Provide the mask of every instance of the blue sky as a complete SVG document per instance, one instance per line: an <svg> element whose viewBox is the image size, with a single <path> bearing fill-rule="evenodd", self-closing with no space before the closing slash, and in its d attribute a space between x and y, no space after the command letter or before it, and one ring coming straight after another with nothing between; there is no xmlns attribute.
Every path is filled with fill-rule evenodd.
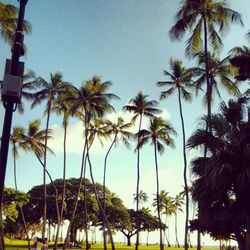
<svg viewBox="0 0 250 250"><path fill-rule="evenodd" d="M113 84L109 91L120 96L121 100L112 102L118 113L124 105L141 90L151 98L158 100L161 89L157 88L155 83L160 80L165 80L162 69L168 69L170 57L182 59L187 67L195 64L184 57L185 45L185 39L180 42L171 42L168 37L168 31L174 23L174 15L177 11L180 0L76 0L72 1L64 0L30 0L27 5L25 18L32 23L32 33L24 38L28 49L28 54L24 59L26 68L34 70L37 75L49 80L49 74L58 71L62 72L64 80L71 82L76 86L89 79L94 75L100 75L104 81L110 80ZM160 157L160 180L161 188L167 190L174 196L183 186L182 175L183 170L181 136L177 99L177 96L172 96L168 100L161 102L159 107L164 110L164 115L169 118L179 135L176 141L176 150L167 149L165 154ZM108 169L107 186L121 197L127 206L134 207L133 200L133 193L135 193L136 158L133 149L129 151L122 146L118 146L110 157L110 162ZM247 12L250 8L250 0L231 1L231 8L242 13L245 28L233 25L224 39L224 49L222 55L226 55L232 47L247 44L245 37L246 32L250 29L250 18ZM33 186L42 183L42 173L40 165L33 156L21 153L17 162L18 174L18 183L21 190L27 191ZM77 177L80 172L81 133L79 123L72 119L70 129L72 139L69 146L68 177ZM48 163L48 168L54 178L60 178L62 174L62 148L60 140L62 135L61 124L62 119L53 115L51 121L51 126L55 132L55 139L52 144L57 156L49 156ZM153 155L153 149L149 147L142 150L141 175L141 189L147 192L150 198L155 191L155 181ZM201 99L197 98L192 103L184 106L187 132L188 137L195 128L197 119L205 110L201 103ZM42 119L43 105L31 111L27 103L26 112L22 115L14 112L13 125L27 126L29 120ZM95 177L100 183L102 179L103 155L105 150L96 145L92 156ZM5 58L10 58L10 51L8 45L0 39L0 78L3 74ZM13 159L9 157L6 179L6 185L13 186ZM3 121L4 110L1 105L0 110L1 121ZM5 2L17 5L17 1L10 0ZM222 98L228 98L222 90ZM42 123L43 129L45 125L44 117ZM218 110L215 103L214 111Z"/></svg>

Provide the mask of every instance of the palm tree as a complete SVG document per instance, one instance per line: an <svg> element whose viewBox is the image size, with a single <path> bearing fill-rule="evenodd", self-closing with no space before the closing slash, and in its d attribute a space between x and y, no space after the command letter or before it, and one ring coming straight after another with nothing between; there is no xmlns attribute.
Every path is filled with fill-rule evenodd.
<svg viewBox="0 0 250 250"><path fill-rule="evenodd" d="M205 77L207 88L206 92L207 100L207 113L210 117L211 111L212 87L213 83L210 83L210 79L209 75L210 67L208 55L209 48L207 47L209 42L211 46L213 51L218 52L222 48L223 44L220 34L224 31L229 27L230 23L239 23L243 26L241 15L237 12L229 8L226 0L222 1L208 0L200 0L196 1L192 0L184 0L179 10L176 15L176 22L170 31L170 36L173 40L177 39L181 39L184 35L186 31L192 29L192 33L191 37L187 41L186 55L194 55L198 53L203 52L204 56L205 68ZM216 30L216 25L219 29L219 33ZM203 39L202 36L202 31L203 33Z"/></svg>
<svg viewBox="0 0 250 250"><path fill-rule="evenodd" d="M16 170L16 159L18 155L18 149L17 151L18 146L23 146L23 142L25 135L24 136L25 132L24 129L21 127L13 127L13 131L11 135L10 136L10 141L12 142L13 148L14 167L14 182L16 191L18 191L17 179ZM30 242L30 240L28 232L27 225L24 215L23 210L21 205L20 207L19 207L23 223L26 236L27 237L28 245L29 250L31 249Z"/></svg>
<svg viewBox="0 0 250 250"><path fill-rule="evenodd" d="M104 159L104 163L103 182L103 208L105 213L106 201L106 181L107 163L108 157L113 147L114 146L118 143L118 139L121 140L128 148L129 144L128 139L132 137L132 133L127 130L134 124L130 122L126 123L122 117L118 117L116 122L114 123L110 121L106 121L106 129L105 127L106 132L105 135L112 136L113 136L112 142L111 143L108 149ZM106 250L107 249L106 242L106 236L105 231L106 227L104 223L103 227L104 245L104 249Z"/></svg>
<svg viewBox="0 0 250 250"><path fill-rule="evenodd" d="M187 90L194 87L194 85L192 82L193 70L189 70L182 66L182 62L179 60L175 60L171 59L170 64L171 72L164 70L165 75L171 79L168 81L161 81L157 83L158 86L163 87L168 87L167 90L161 92L160 98L161 100L166 98L170 95L177 89L178 95L178 99L182 130L183 148L184 172L183 174L186 193L186 210L185 229L184 246L188 244L188 232L189 210L189 198L188 191L187 168L186 145L186 140L185 127L182 106L182 97L186 101L191 101L191 93Z"/></svg>
<svg viewBox="0 0 250 250"><path fill-rule="evenodd" d="M221 60L214 54L207 53L206 56L204 53L200 53L195 56L198 58L198 67L193 69L199 77L195 82L197 89L201 87L205 82L207 86L206 93L202 101L207 105L207 112L208 117L207 124L207 130L211 129L209 125L209 120L211 116L211 109L213 98L214 89L220 97L220 94L218 88L218 82L222 83L221 84L227 91L230 94L238 95L239 91L237 87L237 81L235 82L232 80L230 78L236 75L236 68L229 64L229 56ZM200 234L198 230L198 238L197 249L200 250ZM207 152L206 146L204 149L204 156L206 156ZM209 64L209 68L205 65ZM198 211L199 209L199 203L198 205ZM199 217L199 211L198 214Z"/></svg>
<svg viewBox="0 0 250 250"><path fill-rule="evenodd" d="M75 111L74 113L71 109L72 105L68 100L70 96L71 98L74 92L73 85L72 87L69 83L67 85L64 92L59 91L58 96L58 98L53 100L52 103L51 111L56 113L58 115L63 115L63 126L64 130L63 145L63 153L64 157L63 162L63 184L61 200L60 217L60 221L63 222L64 202L65 198L66 186L66 148L67 136L67 132L69 117L72 116L78 116L80 112ZM57 245L58 238L59 236L59 232L60 226L58 226L57 229L55 240L55 245Z"/></svg>
<svg viewBox="0 0 250 250"><path fill-rule="evenodd" d="M109 121L102 118L97 118L90 120L89 129L88 128L89 136L89 146L88 148L90 149L94 142L97 137L102 146L104 145L103 140L104 139L108 140L106 139L110 138L110 133L108 133L108 126L107 124ZM108 249L107 248L106 237L106 228L104 220L103 220L102 224L103 236L103 244L104 250ZM105 199L106 194L105 187L103 184L103 210L105 211ZM85 219L87 222L87 208L86 206L85 208ZM86 224L86 244L87 242L88 236L87 227L87 223ZM84 180L85 178L86 168L85 167L84 176ZM86 189L84 189L84 192L86 192ZM84 196L86 196L86 193L84 193ZM85 202L85 207L86 205L86 203Z"/></svg>
<svg viewBox="0 0 250 250"><path fill-rule="evenodd" d="M142 204L147 202L148 201L148 197L147 193L146 193L142 190L140 190L138 197L134 194L134 202L137 202L138 199L139 205L139 209L141 209L140 205L142 205Z"/></svg>
<svg viewBox="0 0 250 250"><path fill-rule="evenodd" d="M140 139L139 134L141 130L141 128L143 116L150 117L154 117L154 115L160 113L160 110L155 107L158 105L158 102L154 100L148 101L147 98L149 97L141 92L140 91L136 97L131 99L128 104L123 107L123 110L131 112L134 114L133 120L135 120L138 116L139 120L139 124L137 138L137 145L141 144L140 143ZM139 197L140 177L140 148L137 148L137 174L136 193L136 197ZM135 250L138 250L139 240L139 217L137 218L136 227L137 227L136 240ZM136 211L138 215L139 207L139 200L137 200L136 205Z"/></svg>
<svg viewBox="0 0 250 250"><path fill-rule="evenodd" d="M184 205L183 198L184 198L182 194L181 193L177 195L176 195L173 201L174 201L174 206L175 222L175 230L176 242L176 246L179 247L180 247L179 241L178 241L177 224L177 218L178 212L183 212L182 207L183 203ZM186 243L188 246L188 240L187 238L187 243ZM188 239L188 234L187 237ZM186 193L185 194L186 196Z"/></svg>
<svg viewBox="0 0 250 250"><path fill-rule="evenodd" d="M33 95L34 99L33 103L32 104L32 108L39 104L44 100L46 100L46 110L47 114L46 127L45 131L46 131L45 141L44 154L44 158L43 162L44 166L43 180L44 190L44 206L43 223L42 238L44 238L45 232L46 221L47 209L47 199L46 180L47 158L47 147L48 137L47 139L49 125L51 110L53 99L54 101L57 97L58 99L58 94L64 90L65 86L62 81L62 74L60 73L56 73L54 74L50 74L50 82L48 82L39 76L34 82L38 84L40 84L42 89L38 91Z"/></svg>
<svg viewBox="0 0 250 250"><path fill-rule="evenodd" d="M28 130L27 130L25 136L24 134L24 139L22 145L21 146L25 151L34 153L35 156L41 160L45 150L44 148L45 146L46 130L40 130L40 127L41 123L39 119L36 119L36 120L29 122ZM48 136L48 138L51 138L51 132L50 128L47 132ZM46 149L52 152L49 148Z"/></svg>
<svg viewBox="0 0 250 250"><path fill-rule="evenodd" d="M0 2L0 32L2 37L12 46L14 41L14 33L16 29L18 13L18 9L14 6L10 4L6 4L1 1ZM24 32L27 33L31 31L31 26L28 22L24 20L23 29Z"/></svg>
<svg viewBox="0 0 250 250"><path fill-rule="evenodd" d="M157 183L156 187L157 193L156 191L157 201L157 207L158 219L161 226L160 204L159 189L159 177L158 162L157 153L163 154L164 150L164 146L167 145L171 147L174 147L174 142L172 137L170 136L175 135L176 135L176 132L172 126L162 118L160 117L156 117L150 120L150 126L148 131L144 129L140 131L138 137L140 137L140 142L139 140L138 148L140 148L148 142L150 141L154 148L154 154L156 173L156 183ZM162 229L160 226L160 249L163 250L164 248L162 236Z"/></svg>
<svg viewBox="0 0 250 250"><path fill-rule="evenodd" d="M230 64L229 60L230 58L229 56L224 58L220 60L221 59L214 54L208 53L207 58L208 56L208 61L210 66L208 74L209 74L209 79L211 90L211 98L209 103L208 97L206 92L203 101L206 105L210 105L210 113L211 111L211 105L213 100L213 96L214 90L219 97L221 97L220 95L218 83L229 93L227 94L238 96L240 92L237 86L238 81L233 80L237 73L237 68ZM206 76L206 72L205 57L204 53L200 53L196 55L198 62L198 67L194 67L193 70L198 78L194 82L197 88L197 90L201 89L205 82ZM210 116L211 113L207 115Z"/></svg>
<svg viewBox="0 0 250 250"><path fill-rule="evenodd" d="M164 190L161 190L159 194L159 203L160 211L162 215L165 215L165 223L167 226L167 220L168 216L170 216L174 213L174 209L173 198L167 194L169 193ZM155 196L153 204L154 207L156 207L156 212L157 210L157 196ZM168 246L169 247L171 246L170 243L169 239L164 230L164 234L166 238Z"/></svg>
<svg viewBox="0 0 250 250"><path fill-rule="evenodd" d="M100 76L95 76L90 80L86 81L80 88L81 89L74 88L74 97L68 99L73 102L72 111L77 110L83 113L81 117L83 122L84 130L84 143L82 155L81 171L78 185L78 189L75 202L73 209L72 216L68 228L65 240L64 249L65 250L68 237L73 223L78 202L78 198L80 194L80 191L83 180L83 176L85 172L85 168L87 159L87 154L89 149L90 125L91 118L96 117L101 117L107 112L113 111L113 107L109 103L110 100L119 98L116 95L106 92L111 84L111 82L102 82ZM110 237L112 238L111 232L109 229ZM88 243L85 247L88 248ZM98 203L99 207L102 205ZM111 245L114 247L114 244Z"/></svg>
<svg viewBox="0 0 250 250"><path fill-rule="evenodd" d="M40 120L37 119L29 123L28 131L26 135L24 135L24 139L22 143L22 147L25 151L34 153L34 154L40 163L43 168L43 170L48 176L55 192L55 201L57 216L57 220L58 228L60 225L60 214L58 202L58 192L54 182L48 170L46 168L45 170L45 165L42 159L46 150L45 149L46 146L48 151L52 153L54 152L47 146L46 145L45 141L51 138L51 132L53 132L49 129L40 130ZM54 247L55 250L57 249L57 244L55 244Z"/></svg>
<svg viewBox="0 0 250 250"><path fill-rule="evenodd" d="M218 83L217 79L219 79L222 85L227 91L230 94L238 95L239 93L236 82L233 81L229 78L235 76L237 72L235 67L229 64L229 56L221 60L213 53L213 54L208 53L199 53L195 56L198 58L198 67L193 69L199 76L195 83L197 85L197 89L206 82L207 87L206 88L206 93L202 101L207 105L207 113L208 117L207 124L207 130L210 130L209 122L211 115L211 109L213 98L214 89L220 97L220 95L217 84ZM198 230L198 237L197 250L200 250L200 234ZM207 152L206 146L204 149L204 156L206 156ZM198 211L199 209L199 203L198 205ZM198 214L199 217L199 211Z"/></svg>

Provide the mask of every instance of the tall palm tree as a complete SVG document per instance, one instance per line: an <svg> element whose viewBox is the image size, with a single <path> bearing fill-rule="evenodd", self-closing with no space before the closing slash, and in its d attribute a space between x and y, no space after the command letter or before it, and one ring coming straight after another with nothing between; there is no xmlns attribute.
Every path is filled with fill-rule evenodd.
<svg viewBox="0 0 250 250"><path fill-rule="evenodd" d="M166 98L170 95L177 89L178 95L179 110L180 116L182 129L183 149L184 173L183 171L184 182L186 193L186 212L185 227L184 246L188 245L188 232L189 210L189 198L188 191L187 168L186 145L186 140L185 127L182 106L182 98L186 101L191 101L191 93L187 90L195 86L192 81L192 77L194 72L193 70L189 70L182 66L182 62L179 60L170 59L170 64L171 72L164 70L165 75L171 79L168 81L160 81L156 84L161 87L167 87L167 90L161 92L160 98L161 100Z"/></svg>
<svg viewBox="0 0 250 250"><path fill-rule="evenodd" d="M122 117L118 117L116 122L113 123L112 121L108 120L106 122L106 129L105 127L106 132L105 134L109 136L113 136L113 138L104 158L104 162L103 183L103 208L105 213L106 203L106 179L107 165L108 157L112 149L118 142L120 139L128 148L129 144L128 140L132 137L132 133L127 130L134 124L131 122L125 123L124 119ZM105 231L106 227L104 223L103 227L104 245L104 250L108 249L107 248L106 243L106 235Z"/></svg>
<svg viewBox="0 0 250 250"><path fill-rule="evenodd" d="M73 223L78 202L78 199L83 180L83 176L85 172L85 169L87 157L87 153L89 149L89 138L90 124L91 118L96 117L101 117L107 112L113 111L113 107L109 103L110 100L118 98L117 96L111 93L107 93L108 89L112 82L102 82L100 76L95 76L90 80L84 82L80 89L74 88L75 93L73 98L68 99L73 102L72 110L77 110L83 113L81 117L83 122L84 132L84 142L82 156L81 171L78 185L78 189L75 202L73 209L72 216L68 228L65 240L64 249L65 250L68 237ZM88 248L88 243L85 247ZM99 207L102 205L98 203ZM111 235L111 231L109 229L110 233ZM112 235L109 236L112 238Z"/></svg>
<svg viewBox="0 0 250 250"><path fill-rule="evenodd" d="M43 179L44 191L44 206L43 223L42 238L44 238L45 232L46 221L47 211L47 199L46 180L47 158L47 147L48 137L47 139L50 118L52 103L57 97L58 99L58 94L64 90L65 89L65 85L63 83L62 78L62 74L60 73L56 73L54 74L50 74L50 82L48 82L39 76L34 82L40 85L42 89L38 91L33 95L34 99L33 103L32 104L32 108L40 104L41 104L41 102L45 100L46 102L46 110L47 114L46 125L46 130L45 128L46 134L45 138L44 157L43 161L44 167Z"/></svg>
<svg viewBox="0 0 250 250"><path fill-rule="evenodd" d="M109 134L107 130L108 128L107 123L109 122L108 120L101 118L91 119L89 126L89 150L93 144L96 138L98 139L102 146L104 145L103 140L103 139L107 139L106 140L110 138L110 132ZM103 244L104 250L108 249L107 248L106 235L106 228L104 220L102 221L103 239ZM103 209L105 212L105 204L106 194L105 187L103 184ZM87 221L87 208L86 206L85 215L85 220ZM87 232L87 228L86 231L86 239L88 239ZM84 175L84 179L85 179L85 175L86 169L85 167ZM84 189L84 193L85 191L86 193L86 189ZM86 229L87 227L87 223L86 224ZM84 194L85 197L85 193Z"/></svg>
<svg viewBox="0 0 250 250"><path fill-rule="evenodd" d="M172 135L176 135L176 132L172 126L162 118L160 117L156 117L150 120L150 125L149 130L142 129L139 133L140 140L139 143L138 148L140 148L148 142L149 142L153 145L154 149L154 153L156 177L156 189L157 203L157 207L158 219L161 226L160 202L159 191L159 177L158 160L157 153L163 154L164 150L164 146L167 145L171 147L174 147L174 142L172 136ZM162 229L160 226L160 249L163 250L164 248L162 234Z"/></svg>
<svg viewBox="0 0 250 250"><path fill-rule="evenodd" d="M13 151L14 169L14 182L16 191L18 191L17 179L16 170L16 159L18 155L18 146L21 146L22 147L25 134L24 128L20 127L13 127L13 131L11 135L10 136L10 140L12 143L13 147ZM30 242L30 240L28 232L27 225L24 215L23 210L21 205L20 207L19 207L23 223L26 236L27 237L28 245L29 250L31 249Z"/></svg>
<svg viewBox="0 0 250 250"><path fill-rule="evenodd" d="M140 91L136 97L131 99L128 104L123 107L123 110L133 113L134 115L133 119L139 118L139 124L137 138L137 145L141 144L140 143L140 139L139 134L141 130L143 116L150 117L154 117L156 113L157 115L161 111L155 107L158 105L158 102L154 100L148 101L147 98L149 97L141 92ZM136 193L136 197L140 196L139 195L140 183L140 148L137 148L137 174ZM139 217L137 217L136 228L137 226L136 241L135 250L138 250L139 240L139 228L140 224L139 221ZM138 215L139 207L139 200L137 200L136 205L136 211Z"/></svg>
<svg viewBox="0 0 250 250"><path fill-rule="evenodd" d="M61 200L60 217L61 224L63 221L63 216L65 201L64 203L65 198L66 186L66 161L67 163L66 154L67 133L68 124L70 115L71 116L79 116L80 114L75 109L75 112L71 109L72 105L69 101L69 97L72 97L74 92L73 86L69 84L66 85L65 91L61 92L61 90L58 94L58 98L54 99L52 103L51 111L56 113L58 115L63 115L63 126L64 130L63 143L63 156L64 154L63 161L63 184ZM57 245L59 234L60 226L57 227L57 228L55 240L55 245Z"/></svg>
<svg viewBox="0 0 250 250"><path fill-rule="evenodd" d="M89 146L87 141L87 150L86 155L87 161L89 165L90 174L92 183L93 185L95 197L97 201L98 205L98 206L103 217L104 224L107 228L109 235L112 250L115 250L115 245L113 239L111 227L105 212L103 208L103 206L100 200L99 195L97 190L96 185L93 174L93 169L92 164L90 160L89 151Z"/></svg>
<svg viewBox="0 0 250 250"><path fill-rule="evenodd" d="M219 34L228 28L231 23L239 23L243 25L241 15L237 12L229 8L226 0L222 1L208 0L200 0L196 1L192 0L184 0L182 3L180 8L176 15L176 22L170 30L170 36L173 40L182 38L187 30L192 29L192 35L187 41L186 54L190 56L204 51L206 89L207 109L208 118L211 116L212 88L209 75L210 67L208 56L209 49L208 44L210 43L212 51L218 52L224 44ZM200 236L198 235L197 249L200 250ZM216 25L219 29L219 33L216 30ZM206 148L203 153L206 155ZM206 128L209 129L208 123ZM203 33L203 39L202 36L202 31Z"/></svg>
<svg viewBox="0 0 250 250"><path fill-rule="evenodd" d="M0 31L2 38L4 38L12 47L14 40L14 33L16 29L18 13L18 9L14 6L10 4L6 4L1 1L0 2ZM28 22L24 20L23 30L26 34L27 33L31 31L31 26Z"/></svg>
<svg viewBox="0 0 250 250"><path fill-rule="evenodd" d="M209 76L210 66L208 57L209 47L208 49L209 42L213 52L218 52L222 48L223 44L220 34L228 28L231 23L239 23L243 26L241 15L237 12L228 7L228 1L226 0L221 1L209 0L200 0L196 1L192 0L184 0L181 4L180 8L176 15L176 22L170 30L170 36L173 40L182 38L186 32L186 31L191 29L192 31L191 37L187 41L186 55L194 55L198 53L203 52L204 54L205 68L205 76L207 88L206 92L207 98L207 113L209 117L211 113L212 86ZM216 27L219 27L217 32Z"/></svg>

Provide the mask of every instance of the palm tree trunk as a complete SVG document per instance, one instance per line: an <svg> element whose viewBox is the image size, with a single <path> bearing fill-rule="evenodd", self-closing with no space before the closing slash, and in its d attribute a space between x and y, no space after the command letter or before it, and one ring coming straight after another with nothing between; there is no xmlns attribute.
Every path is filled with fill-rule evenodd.
<svg viewBox="0 0 250 250"><path fill-rule="evenodd" d="M208 46L207 31L207 27L206 16L203 12L204 28L204 43L205 61L206 78L207 86L207 108L208 122L206 126L207 131L209 131L209 122L211 115L211 95L209 77L209 72L208 53ZM201 250L201 235L200 230L197 230L197 250ZM204 152L204 156L205 158L207 153L207 149L205 146ZM198 205L198 221L200 216L199 213L199 203Z"/></svg>
<svg viewBox="0 0 250 250"><path fill-rule="evenodd" d="M29 237L28 232L27 225L24 214L22 208L22 206L19 206L19 208L21 215L22 220L25 232L28 243L28 249L31 250L30 238ZM14 182L16 191L18 191L17 182L16 165L16 145L14 141L13 145L14 147L13 152L14 156L13 154L14 162Z"/></svg>
<svg viewBox="0 0 250 250"><path fill-rule="evenodd" d="M66 181L66 146L67 130L67 123L64 123L64 140L63 145L64 151L64 155L63 172L63 184L62 197L61 202L62 202L61 206L60 217L60 222L64 221L63 220L64 203L65 197ZM55 246L56 246L58 242L59 232L61 224L62 223L60 223L57 228L55 240Z"/></svg>
<svg viewBox="0 0 250 250"><path fill-rule="evenodd" d="M105 156L104 162L104 166L103 183L103 208L105 214L106 212L106 177L107 161L108 157L111 150L117 138L117 133L116 133L112 142ZM103 236L104 250L107 250L106 237L106 231L105 233L106 226L104 220L103 223Z"/></svg>
<svg viewBox="0 0 250 250"><path fill-rule="evenodd" d="M186 198L186 211L185 226L184 245L185 250L189 249L188 248L188 231L189 213L189 195L188 191L187 172L187 162L186 151L185 126L183 115L182 107L181 96L180 88L178 86L178 95L179 107L181 122L182 126L183 142L183 154L184 166L184 170L183 174L184 178L185 194Z"/></svg>
<svg viewBox="0 0 250 250"><path fill-rule="evenodd" d="M48 134L49 122L50 118L51 106L51 98L49 95L48 106L48 111L46 125L45 143L44 154L43 172L43 176L44 194L44 207L43 220L42 235L43 240L45 236L46 225L47 209L47 196L46 181L46 177L47 159L47 150Z"/></svg>
<svg viewBox="0 0 250 250"><path fill-rule="evenodd" d="M58 201L58 191L52 178L50 174L47 169L46 169L44 164L41 160L37 154L36 155L36 156L40 163L43 167L44 170L45 168L45 172L48 176L55 192L55 200L57 215L57 227L60 227L61 222L60 217L60 211ZM54 250L57 250L57 242L55 242L54 246Z"/></svg>
<svg viewBox="0 0 250 250"><path fill-rule="evenodd" d="M156 143L154 140L154 155L155 159L156 175L157 191L156 196L157 194L157 209L158 217L160 228L160 250L164 250L164 247L162 243L163 242L162 237L161 217L160 212L160 208L159 191L159 178L158 167L157 154L157 150Z"/></svg>
<svg viewBox="0 0 250 250"><path fill-rule="evenodd" d="M60 214L61 220L63 219L64 205L65 194L66 184L66 149L67 133L67 124L64 124L64 138L63 147L64 151L63 170L63 184L62 197L62 201Z"/></svg>
<svg viewBox="0 0 250 250"><path fill-rule="evenodd" d="M212 93L211 86L212 88L210 81L209 73L210 69L208 57L208 46L207 29L207 23L206 16L207 15L203 14L204 26L204 40L205 64L206 77L207 87L207 110L208 120L210 120L211 114L211 103ZM207 125L208 127L208 124Z"/></svg>
<svg viewBox="0 0 250 250"><path fill-rule="evenodd" d="M87 208L87 199L86 184L86 160L87 160L85 156L84 169L84 179L83 181L84 185L83 183L84 187L84 208L85 224L85 228L86 238L85 236L86 240L85 240L86 242L86 250L88 250L88 243L89 245L88 240L88 222L87 211L88 213Z"/></svg>
<svg viewBox="0 0 250 250"><path fill-rule="evenodd" d="M69 225L68 226L68 227L64 243L63 248L63 250L66 250L67 245L69 236L71 229L72 226L74 221L75 215L77 209L78 201L81 189L83 179L83 175L85 166L85 156L87 144L87 138L86 136L84 146L82 154L82 158L81 169L80 177L78 185L77 193L74 206L73 205L73 210ZM86 197L85 198L86 200Z"/></svg>
<svg viewBox="0 0 250 250"><path fill-rule="evenodd" d="M166 232L166 230L164 230L164 234L169 248L171 246L168 238ZM165 221L165 226L166 224L169 231L169 223L167 221L167 216L166 214Z"/></svg>
<svg viewBox="0 0 250 250"><path fill-rule="evenodd" d="M164 230L164 234L169 248L170 246L171 248L171 245L167 236L166 232Z"/></svg>
<svg viewBox="0 0 250 250"><path fill-rule="evenodd" d="M104 211L97 192L95 183L93 175L92 166L89 156L89 149L87 145L87 156L86 156L88 161L90 172L90 174L94 190L95 195L99 208L100 209L104 219L104 221L107 226L110 239L112 248L112 250L115 250L115 247L113 239L110 225L106 215Z"/></svg>
<svg viewBox="0 0 250 250"><path fill-rule="evenodd" d="M180 246L178 239L177 225L177 213L175 213L175 230L176 244L177 247L181 247Z"/></svg>
<svg viewBox="0 0 250 250"><path fill-rule="evenodd" d="M137 179L136 196L136 210L137 214L136 223L136 239L135 250L138 250L139 242L140 224L139 215L138 210L139 212L139 196L140 178L140 150L141 149L137 148ZM141 129L142 119L142 114L140 114L139 126L138 133L137 142L137 146L138 146L140 141L139 134L139 133Z"/></svg>

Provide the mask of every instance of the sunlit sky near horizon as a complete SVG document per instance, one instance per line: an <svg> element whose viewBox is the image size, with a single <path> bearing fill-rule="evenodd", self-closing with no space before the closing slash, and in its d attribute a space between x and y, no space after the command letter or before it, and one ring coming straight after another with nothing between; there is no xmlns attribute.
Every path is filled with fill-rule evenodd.
<svg viewBox="0 0 250 250"><path fill-rule="evenodd" d="M27 55L24 59L26 68L34 70L37 75L49 80L49 74L59 71L63 73L63 79L72 83L77 86L94 75L100 75L103 81L112 81L111 92L119 96L121 100L112 103L118 113L129 119L129 115L120 112L122 107L141 90L152 99L159 100L160 91L164 90L155 86L157 81L166 79L162 72L164 68L169 70L169 61L171 57L183 60L186 66L194 66L195 62L184 57L185 49L185 39L179 42L170 42L167 32L174 23L174 16L178 9L180 0L76 0L72 1L64 0L29 0L26 9L25 19L31 22L33 32L24 38L28 51ZM160 103L159 107L164 111L163 115L169 119L179 134L176 140L176 149L166 149L166 153L159 157L160 177L160 186L174 196L183 189L183 168L181 131L177 96L175 95ZM114 149L110 156L107 175L107 185L110 190L120 196L127 207L134 208L133 198L136 188L136 156L133 151L135 146L132 142L131 150L127 150L124 146L120 145ZM245 27L234 24L223 38L224 46L222 56L225 56L232 47L237 46L248 45L245 35L250 28L250 0L231 0L230 4L231 8L241 13ZM42 170L38 162L32 155L21 152L17 162L18 185L20 190L27 191L35 185L42 184ZM71 119L69 130L67 177L78 177L80 173L82 143L80 122ZM50 144L56 155L48 157L48 168L54 179L62 177L62 139L63 131L61 126L62 118L52 115L50 127L54 129L54 139ZM145 206L149 207L156 189L153 151L152 147L146 147L141 154L141 189L147 193L150 199ZM190 104L185 104L184 110L188 138L196 127L198 117L206 112L199 96ZM45 118L43 118L44 104L32 111L27 103L25 112L22 116L15 111L12 125L27 127L29 121L38 118L42 119L42 128L45 128ZM99 145L95 145L91 158L93 162L95 181L102 182L104 152L110 144L106 143L103 149ZM0 78L2 77L6 58L10 58L10 49L4 41L0 38ZM13 173L13 161L10 148L6 178L6 186L14 186ZM180 231L180 241L183 241L182 232L184 227L183 218L179 218L182 223ZM16 0L6 0L2 2L18 5ZM0 106L0 118L3 122L4 108ZM213 107L213 111L218 111L218 97ZM227 100L228 96L222 90L222 98ZM188 152L190 160L193 153Z"/></svg>

